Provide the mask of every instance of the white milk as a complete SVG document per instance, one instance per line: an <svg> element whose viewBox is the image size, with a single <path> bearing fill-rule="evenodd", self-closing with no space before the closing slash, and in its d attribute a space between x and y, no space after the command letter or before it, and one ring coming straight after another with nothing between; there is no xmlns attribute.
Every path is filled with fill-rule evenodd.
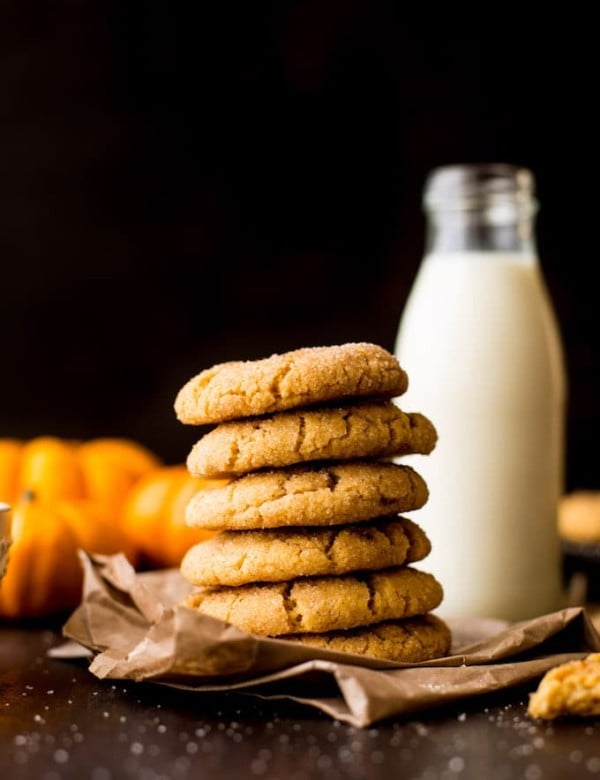
<svg viewBox="0 0 600 780"><path fill-rule="evenodd" d="M431 455L403 458L425 478L431 494L426 506L409 515L426 531L432 543L432 553L418 566L436 575L444 589L444 601L436 612L443 616L486 616L516 620L558 609L561 591L560 550L556 518L558 498L563 489L563 429L566 386L561 343L553 311L535 253L465 251L430 255L423 259L400 322L395 352L409 377L409 390L395 402L404 410L426 413L437 429L439 440Z"/></svg>

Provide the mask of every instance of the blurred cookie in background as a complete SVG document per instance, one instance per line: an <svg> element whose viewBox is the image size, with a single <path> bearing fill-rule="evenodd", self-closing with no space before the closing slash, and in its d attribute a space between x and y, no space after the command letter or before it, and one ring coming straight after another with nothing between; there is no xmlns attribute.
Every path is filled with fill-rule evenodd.
<svg viewBox="0 0 600 780"><path fill-rule="evenodd" d="M577 490L562 496L559 503L558 519L559 533L561 538L563 573L566 590L566 597L568 605L582 605L586 607L596 627L600 630L600 491L590 490Z"/></svg>
<svg viewBox="0 0 600 780"><path fill-rule="evenodd" d="M558 519L560 536L565 540L576 542L600 543L600 491L586 490L578 490L563 496L559 503Z"/></svg>

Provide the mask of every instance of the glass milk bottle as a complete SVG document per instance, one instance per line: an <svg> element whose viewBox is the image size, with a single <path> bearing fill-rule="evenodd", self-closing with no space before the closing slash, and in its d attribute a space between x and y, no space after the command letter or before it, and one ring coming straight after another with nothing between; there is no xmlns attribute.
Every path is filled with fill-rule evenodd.
<svg viewBox="0 0 600 780"><path fill-rule="evenodd" d="M411 517L429 534L433 549L422 565L439 579L444 589L444 600L437 612L443 616L476 616L520 620L560 608L561 568L556 506L564 485L564 421L567 387L561 337L536 250L534 224L537 205L534 196L534 177L529 170L505 164L443 166L431 171L424 188L424 206L427 217L426 249L400 320L395 351L410 380L407 393L395 400L401 408L424 412L436 426L439 441L430 456L411 456L412 464L426 480L431 494L426 505Z"/></svg>

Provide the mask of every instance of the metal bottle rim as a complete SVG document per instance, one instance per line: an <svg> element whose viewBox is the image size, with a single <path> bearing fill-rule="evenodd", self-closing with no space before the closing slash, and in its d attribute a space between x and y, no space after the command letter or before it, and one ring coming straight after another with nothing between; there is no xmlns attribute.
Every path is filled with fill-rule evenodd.
<svg viewBox="0 0 600 780"><path fill-rule="evenodd" d="M425 210L448 210L465 211L500 204L512 204L535 211L538 205L535 196L535 176L529 168L507 163L482 163L478 164L456 164L439 166L431 170L427 176L423 190L423 205Z"/></svg>

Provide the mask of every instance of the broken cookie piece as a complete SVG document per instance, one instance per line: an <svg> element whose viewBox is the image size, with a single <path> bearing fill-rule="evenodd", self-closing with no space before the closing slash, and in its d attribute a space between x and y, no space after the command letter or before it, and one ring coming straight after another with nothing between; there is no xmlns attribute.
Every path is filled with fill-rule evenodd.
<svg viewBox="0 0 600 780"><path fill-rule="evenodd" d="M551 669L544 675L536 691L529 696L528 713L533 718L552 719L563 716L589 716L600 715L600 653L593 653L582 659L566 662Z"/></svg>

